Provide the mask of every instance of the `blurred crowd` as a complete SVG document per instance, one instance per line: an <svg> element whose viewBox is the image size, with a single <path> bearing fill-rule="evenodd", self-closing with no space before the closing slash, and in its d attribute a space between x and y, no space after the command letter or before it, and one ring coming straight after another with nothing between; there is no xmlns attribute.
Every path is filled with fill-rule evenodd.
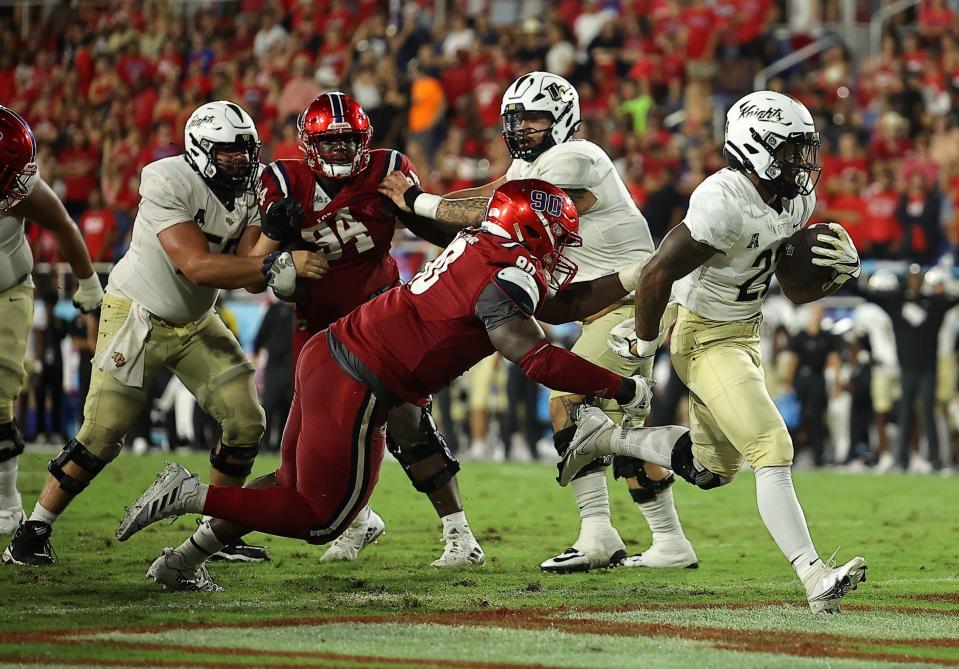
<svg viewBox="0 0 959 669"><path fill-rule="evenodd" d="M853 22L862 28L890 0L560 0L345 1L265 0L203 1L117 0L22 6L0 7L0 85L6 104L26 117L38 137L40 170L79 223L94 261L110 263L124 253L136 211L139 170L144 164L180 152L184 120L195 107L209 99L234 99L254 116L264 144L262 160L298 156L295 118L316 95L327 90L346 90L366 108L374 125L374 145L401 149L410 156L427 190L442 192L488 182L504 173L510 161L500 134L499 99L507 84L523 72L542 68L568 77L579 89L584 119L580 134L608 150L658 240L681 219L692 188L721 166L722 111L734 98L753 88L756 74L781 57L830 35L846 6L854 7ZM796 95L812 110L823 137L817 220L838 220L849 230L864 258L930 265L952 257L959 242L959 21L958 0L925 0L887 22L877 53L837 38L831 47L767 80L766 87ZM545 402L507 363L492 359L439 402L440 413L460 447L485 457L509 451L532 453L545 424ZM826 400L804 394L802 382L782 380L783 410L802 415L844 393L859 354L848 340L854 328L837 337L822 362L829 382ZM817 436L838 430L798 419L797 443L841 444L813 457L815 462L856 460L876 464L879 433L873 426L867 454L855 442L843 451L842 440ZM92 354L91 324L84 317L51 333L52 318L38 318L38 378L42 372L54 346L45 340L71 343L72 356ZM54 240L32 225L28 231L37 261L58 262ZM409 275L425 255L406 246L401 264ZM781 355L801 333L794 326L777 339ZM30 401L44 408L52 401L48 392ZM910 443L926 443L921 421ZM786 365L773 357L770 370Z"/></svg>

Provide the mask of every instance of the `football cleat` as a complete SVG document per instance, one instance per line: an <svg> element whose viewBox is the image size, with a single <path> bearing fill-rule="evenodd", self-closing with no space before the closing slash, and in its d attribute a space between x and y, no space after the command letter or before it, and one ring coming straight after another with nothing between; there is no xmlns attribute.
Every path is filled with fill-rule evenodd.
<svg viewBox="0 0 959 669"><path fill-rule="evenodd" d="M370 508L367 520L354 520L345 532L334 540L319 561L350 561L355 560L364 548L378 539L385 531L385 524L382 518Z"/></svg>
<svg viewBox="0 0 959 669"><path fill-rule="evenodd" d="M236 542L226 545L219 551L210 556L210 560L217 561L244 562L263 562L271 559L268 549L266 547L248 544L242 539L238 539Z"/></svg>
<svg viewBox="0 0 959 669"><path fill-rule="evenodd" d="M645 552L626 558L621 565L627 567L666 568L684 568L695 569L699 567L698 559L691 543L687 540L680 541L655 541Z"/></svg>
<svg viewBox="0 0 959 669"><path fill-rule="evenodd" d="M543 572L564 574L589 571L593 569L600 569L611 568L620 566L627 555L624 544L617 530L610 525L600 533L592 533L587 539L582 536L571 546L561 553L541 563L540 567Z"/></svg>
<svg viewBox="0 0 959 669"><path fill-rule="evenodd" d="M454 527L446 531L443 538L445 546L441 557L431 562L431 566L446 568L455 568L475 566L482 566L485 562L485 555L483 549L472 534L461 532L458 528Z"/></svg>
<svg viewBox="0 0 959 669"><path fill-rule="evenodd" d="M201 565L195 570L188 570L183 564L182 556L169 546L162 550L160 555L150 566L145 577L151 579L159 585L170 591L183 591L216 592L224 589L214 582L205 567Z"/></svg>
<svg viewBox="0 0 959 669"><path fill-rule="evenodd" d="M178 516L192 511L187 505L195 502L202 489L202 484L196 476L177 463L167 462L166 467L158 473L154 483L130 506L126 510L116 530L117 539L122 542L149 525L163 519Z"/></svg>
<svg viewBox="0 0 959 669"><path fill-rule="evenodd" d="M615 427L613 421L598 407L584 407L576 412L575 420L577 425L574 435L561 461L558 465L559 473L557 479L561 486L567 486L581 469L598 458L610 455L610 434Z"/></svg>
<svg viewBox="0 0 959 669"><path fill-rule="evenodd" d="M867 566L863 557L858 556L836 569L831 557L826 563L824 567L813 577L803 583L806 587L810 610L814 613L834 613L839 612L839 600L851 590L857 589L859 583L866 581Z"/></svg>
<svg viewBox="0 0 959 669"><path fill-rule="evenodd" d="M52 527L42 522L29 520L19 526L10 543L3 553L2 560L4 564L9 564L25 566L43 566L57 563L57 558L50 542Z"/></svg>
<svg viewBox="0 0 959 669"><path fill-rule="evenodd" d="M16 531L16 530L26 518L22 506L21 495L17 491L15 502L11 505L6 507L0 508L0 534L10 534Z"/></svg>

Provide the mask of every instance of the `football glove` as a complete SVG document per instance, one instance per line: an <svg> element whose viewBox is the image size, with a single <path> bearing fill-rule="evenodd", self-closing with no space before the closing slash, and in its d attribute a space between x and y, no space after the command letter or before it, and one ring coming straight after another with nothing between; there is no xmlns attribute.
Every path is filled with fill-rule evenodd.
<svg viewBox="0 0 959 669"><path fill-rule="evenodd" d="M288 197L271 204L261 219L262 233L273 240L282 244L290 243L296 241L300 235L299 230L304 218L304 211L301 205L297 200Z"/></svg>
<svg viewBox="0 0 959 669"><path fill-rule="evenodd" d="M624 402L619 402L621 409L626 417L634 420L638 418L640 422L648 416L653 395L651 389L651 382L639 375L630 377L635 384L635 388L633 396Z"/></svg>
<svg viewBox="0 0 959 669"><path fill-rule="evenodd" d="M292 296L295 290L297 273L292 254L293 253L276 251L264 257L262 271L267 280L267 285L272 288L277 296L283 298L288 298Z"/></svg>
<svg viewBox="0 0 959 669"><path fill-rule="evenodd" d="M623 321L612 328L608 338L608 345L616 354L625 359L640 362L654 356L659 347L658 341L639 340L635 332L634 319L630 318Z"/></svg>
<svg viewBox="0 0 959 669"><path fill-rule="evenodd" d="M90 313L100 307L104 296L104 291L97 275L95 272L89 277L78 280L79 286L72 299L73 305L83 313Z"/></svg>
<svg viewBox="0 0 959 669"><path fill-rule="evenodd" d="M816 238L821 245L811 247L812 253L820 257L815 257L811 260L812 264L833 269L834 275L831 282L824 285L822 289L827 290L834 285L841 285L850 279L858 278L861 272L860 259L854 244L847 231L839 223L831 222L827 226L838 235L818 234Z"/></svg>

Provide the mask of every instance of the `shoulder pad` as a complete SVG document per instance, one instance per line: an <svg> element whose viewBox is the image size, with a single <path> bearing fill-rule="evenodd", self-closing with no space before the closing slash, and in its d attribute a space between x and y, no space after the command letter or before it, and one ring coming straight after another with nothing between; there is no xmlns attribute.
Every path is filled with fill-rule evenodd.
<svg viewBox="0 0 959 669"><path fill-rule="evenodd" d="M527 316L532 316L538 309L541 299L541 291L534 277L529 273L515 266L507 266L497 271L493 279L498 288Z"/></svg>

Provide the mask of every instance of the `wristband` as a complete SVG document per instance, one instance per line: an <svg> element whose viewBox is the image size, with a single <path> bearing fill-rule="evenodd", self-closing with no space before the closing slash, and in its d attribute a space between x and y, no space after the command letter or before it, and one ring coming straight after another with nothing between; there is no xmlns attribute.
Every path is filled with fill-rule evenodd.
<svg viewBox="0 0 959 669"><path fill-rule="evenodd" d="M415 211L415 201L417 197L425 192L420 186L413 184L402 194L406 205L411 211Z"/></svg>
<svg viewBox="0 0 959 669"><path fill-rule="evenodd" d="M415 215L431 219L435 219L439 206L443 201L443 197L437 195L421 192L414 201L414 205L411 209Z"/></svg>
<svg viewBox="0 0 959 669"><path fill-rule="evenodd" d="M636 344L636 354L638 357L645 358L654 356L660 346L658 340L653 340L649 341L641 339L637 339Z"/></svg>

